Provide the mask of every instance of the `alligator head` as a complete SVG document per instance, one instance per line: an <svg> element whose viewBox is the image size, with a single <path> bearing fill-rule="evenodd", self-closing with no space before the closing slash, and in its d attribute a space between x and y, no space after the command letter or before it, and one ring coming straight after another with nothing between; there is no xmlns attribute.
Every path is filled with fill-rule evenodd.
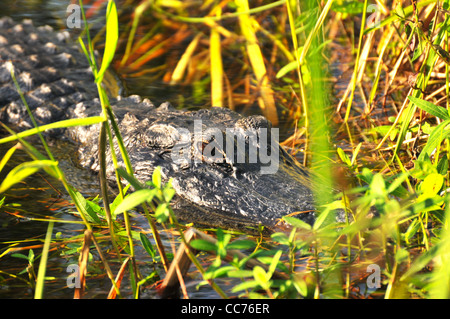
<svg viewBox="0 0 450 319"><path fill-rule="evenodd" d="M278 133L263 116L244 117L233 111L223 108L204 109L196 111L179 111L166 104L156 108L147 100L141 101L137 95L113 101L115 114L137 179L143 182L150 180L155 167L160 166L164 180L172 179L172 185L176 192L172 207L180 219L205 225L235 229L241 229L259 224L272 229L287 214L298 213L299 218L309 223L314 221L314 203L307 171L277 143ZM78 127L71 130L72 138L80 141L82 145L79 154L83 165L98 171L97 148L98 126ZM79 103L73 112L79 115L89 116L98 112L98 106L96 101ZM108 162L107 175L114 177L112 162Z"/></svg>

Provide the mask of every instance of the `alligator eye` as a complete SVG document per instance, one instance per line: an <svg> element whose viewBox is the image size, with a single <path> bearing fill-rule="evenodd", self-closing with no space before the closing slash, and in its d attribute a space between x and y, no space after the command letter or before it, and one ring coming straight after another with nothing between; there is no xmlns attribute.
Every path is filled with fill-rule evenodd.
<svg viewBox="0 0 450 319"><path fill-rule="evenodd" d="M197 155L203 162L214 163L220 163L224 161L224 153L222 149L219 144L215 141L214 140L210 141L206 141L204 140L196 143L196 148L195 150Z"/></svg>
<svg viewBox="0 0 450 319"><path fill-rule="evenodd" d="M199 142L197 143L198 147L198 151L199 150L202 155L203 153L205 148L208 144L208 142Z"/></svg>
<svg viewBox="0 0 450 319"><path fill-rule="evenodd" d="M201 142L196 142L194 145L194 149L196 156L200 157L201 159L203 156L203 152L205 148L208 143L207 142L199 141Z"/></svg>
<svg viewBox="0 0 450 319"><path fill-rule="evenodd" d="M196 158L201 160L204 163L210 164L227 172L233 171L233 167L232 163L228 159L223 148L217 141L213 139L213 140L209 141L205 140L199 141L195 143L195 150Z"/></svg>

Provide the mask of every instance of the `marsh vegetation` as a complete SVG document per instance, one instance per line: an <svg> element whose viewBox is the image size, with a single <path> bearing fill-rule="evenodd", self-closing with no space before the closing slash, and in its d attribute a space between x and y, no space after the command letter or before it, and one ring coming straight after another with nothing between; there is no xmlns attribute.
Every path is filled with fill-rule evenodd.
<svg viewBox="0 0 450 319"><path fill-rule="evenodd" d="M102 123L104 133L100 142L104 149L113 134L118 137L121 155L127 167L117 167L118 193L112 197L101 174L101 190L95 196L83 196L84 191L73 187L48 146L38 149L16 135L21 143L7 149L0 163L0 171L21 150L28 154L23 162L13 166L0 184L0 212L21 220L34 220L47 225L42 237L5 240L0 251L0 262L14 258L24 261L24 268L14 271L0 265L0 284L11 287L17 280L37 298L45 297L45 288L52 280L45 271L49 258L59 258L78 267L81 288L73 289L77 298L91 289L90 278L103 276L111 289L108 297L139 297L145 291L155 294L173 262L177 247L184 244L210 254L187 252L187 258L196 267L188 269L190 276L200 276L199 287L209 286L219 297L267 298L446 298L450 297L449 162L450 57L449 53L450 1L395 1L297 0L265 1L259 0L175 1L119 1L78 2L86 22L78 40L92 66L105 117L72 121L71 126L96 121ZM319 216L314 225L308 225L291 216L284 219L292 228L267 235L262 229L259 236L216 229L200 229L215 238L198 236L189 241L184 232L190 225L179 224L170 207L174 191L169 183L163 184L158 168L144 188L135 178L101 82L108 66L121 75L128 90L158 100L149 86L166 87L174 105L181 108L218 106L230 108L246 114L261 113L282 130L283 145L318 176L316 198ZM70 200L71 219L28 215L8 192L38 171L53 179ZM53 226L60 223L77 225L80 229L54 233ZM335 223L335 210L346 211L346 222ZM182 296L190 297L183 278L177 276ZM95 60L93 48L103 51L100 65ZM138 206L141 213L140 224L134 223ZM336 189L336 193L324 192L320 189ZM56 122L53 127L70 124Z"/></svg>

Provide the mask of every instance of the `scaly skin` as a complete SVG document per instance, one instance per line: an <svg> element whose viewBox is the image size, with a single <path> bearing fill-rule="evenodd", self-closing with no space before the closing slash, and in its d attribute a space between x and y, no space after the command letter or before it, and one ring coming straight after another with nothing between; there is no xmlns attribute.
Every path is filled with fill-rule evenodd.
<svg viewBox="0 0 450 319"><path fill-rule="evenodd" d="M173 201L173 209L182 220L217 227L242 230L249 226L263 225L273 229L284 215L296 212L304 212L297 217L311 224L315 218L313 198L306 170L281 148L273 137L270 123L262 116L244 117L226 108L215 108L196 111L178 111L165 102L157 108L147 99L134 96L124 98L119 96L110 100L130 157L136 178L143 182L150 180L155 167L160 166L164 181L172 178L176 195ZM30 21L25 20L18 25L9 18L1 18L0 26L0 120L18 130L32 128L31 122L11 79L7 61L11 61L21 88L39 125L65 119L98 115L101 109L93 77L86 59L77 46L72 43L67 32L55 32L49 27L34 27ZM49 132L45 134L55 137L67 136L78 145L80 164L94 171L98 171L98 146L99 124ZM233 150L235 154L243 148L237 143L240 138L245 144L244 161L239 162L236 156L231 156L229 151ZM112 163L109 159L107 169L108 176L113 180L114 172ZM278 161L277 169L269 173L263 173L272 163ZM269 133L267 146L263 144L262 131ZM267 163L261 158L261 154L270 155L271 162ZM179 160L180 153L186 156L183 160ZM249 153L252 146L255 153ZM256 134L251 137L248 132ZM179 152L180 146L184 153Z"/></svg>

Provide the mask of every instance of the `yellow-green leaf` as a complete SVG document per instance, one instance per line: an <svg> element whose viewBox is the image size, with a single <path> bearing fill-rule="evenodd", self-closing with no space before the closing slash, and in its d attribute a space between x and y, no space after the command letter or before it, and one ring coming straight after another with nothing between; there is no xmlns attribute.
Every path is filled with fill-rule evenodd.
<svg viewBox="0 0 450 319"><path fill-rule="evenodd" d="M118 214L123 213L123 212L134 208L147 201L151 201L155 195L156 191L155 189L140 189L142 190L138 190L133 193L129 195L118 205L114 211L114 214Z"/></svg>
<svg viewBox="0 0 450 319"><path fill-rule="evenodd" d="M276 75L277 80L278 79L281 78L288 73L296 69L297 69L297 61L292 61L280 69Z"/></svg>
<svg viewBox="0 0 450 319"><path fill-rule="evenodd" d="M262 288L267 289L268 289L269 285L269 281L270 279L268 275L264 269L260 266L255 266L253 270L253 274L254 278Z"/></svg>
<svg viewBox="0 0 450 319"><path fill-rule="evenodd" d="M100 70L97 75L95 82L100 83L103 79L104 74L109 66L114 56L117 44L118 38L118 20L117 9L114 0L109 0L106 13L106 33L105 50L103 55L102 64Z"/></svg>
<svg viewBox="0 0 450 319"><path fill-rule="evenodd" d="M201 239L196 239L192 241L191 240L190 245L191 247L197 250L210 251L216 251L217 247L215 244L205 240Z"/></svg>
<svg viewBox="0 0 450 319"><path fill-rule="evenodd" d="M11 157L13 153L14 153L17 148L17 146L13 146L8 150L0 162L0 172L2 171L4 167Z"/></svg>
<svg viewBox="0 0 450 319"><path fill-rule="evenodd" d="M85 126L99 123L105 121L104 117L100 116L92 116L94 117L81 118L64 120L52 123L45 125L39 126L39 131L41 132L57 128L64 128L76 126ZM38 128L34 128L4 138L0 139L0 144L10 142L22 138L33 135L38 133Z"/></svg>
<svg viewBox="0 0 450 319"><path fill-rule="evenodd" d="M438 194L439 191L442 187L444 182L444 178L441 174L435 173L434 173L427 176L421 185L421 191L422 189L424 196L426 193L427 197L431 197Z"/></svg>
<svg viewBox="0 0 450 319"><path fill-rule="evenodd" d="M294 217L288 216L284 216L283 219L284 220L293 227L302 229L311 230L311 225L305 222L300 219Z"/></svg>
<svg viewBox="0 0 450 319"><path fill-rule="evenodd" d="M152 175L152 181L153 183L155 188L161 189L161 168L158 166L154 171Z"/></svg>
<svg viewBox="0 0 450 319"><path fill-rule="evenodd" d="M450 116L446 108L438 106L428 101L420 99L416 97L412 96L408 96L408 99L411 101L420 108L428 113L437 117L443 120L449 120Z"/></svg>
<svg viewBox="0 0 450 319"><path fill-rule="evenodd" d="M23 163L19 165L12 169L3 181L0 187L0 193L4 192L12 186L17 183L18 183L39 170L39 169L49 167L53 167L57 166L57 162L49 160L42 160L40 161L32 161Z"/></svg>

